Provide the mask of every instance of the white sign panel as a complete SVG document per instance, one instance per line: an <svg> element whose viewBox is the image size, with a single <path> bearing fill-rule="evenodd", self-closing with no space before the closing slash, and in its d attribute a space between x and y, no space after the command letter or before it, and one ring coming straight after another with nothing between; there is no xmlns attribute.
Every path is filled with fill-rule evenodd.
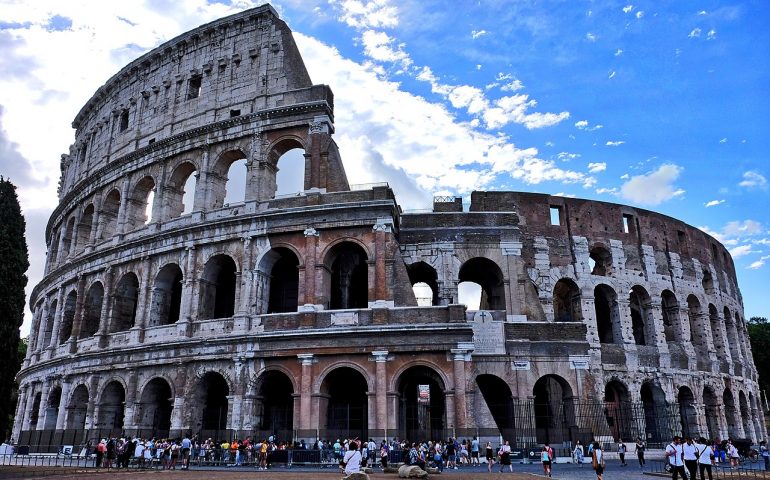
<svg viewBox="0 0 770 480"><path fill-rule="evenodd" d="M506 354L505 345L504 322L498 321L493 321L491 313L483 311L480 311L474 315L474 320L471 324L473 329L473 338L474 350L473 355L497 355Z"/></svg>

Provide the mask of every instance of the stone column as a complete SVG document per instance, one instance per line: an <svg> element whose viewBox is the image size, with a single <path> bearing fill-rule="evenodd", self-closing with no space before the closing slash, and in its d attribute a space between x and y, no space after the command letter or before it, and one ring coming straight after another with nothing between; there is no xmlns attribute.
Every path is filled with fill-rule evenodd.
<svg viewBox="0 0 770 480"><path fill-rule="evenodd" d="M46 422L47 409L48 403L49 394L52 387L52 383L50 380L46 380L42 385L41 394L41 399L38 412L38 418L37 423L36 430L43 430L45 426Z"/></svg>
<svg viewBox="0 0 770 480"><path fill-rule="evenodd" d="M173 405L171 415L170 436L177 436L181 434L183 429L184 398L181 396L176 396L173 400ZM228 396L228 402L231 403L230 400L231 397Z"/></svg>
<svg viewBox="0 0 770 480"><path fill-rule="evenodd" d="M55 313L51 338L48 346L47 347L50 351L49 358L53 356L53 352L59 343L60 328L64 307L64 290L63 286L59 288L57 296L57 309Z"/></svg>
<svg viewBox="0 0 770 480"><path fill-rule="evenodd" d="M195 245L191 245L186 248L187 253L185 274L183 279L182 296L183 301L181 306L180 317L178 322L178 326L182 334L189 337L192 333L192 316L198 317L194 309L198 306L198 301L195 297L197 290L198 277L195 271L197 252Z"/></svg>
<svg viewBox="0 0 770 480"><path fill-rule="evenodd" d="M82 275L79 274L77 284L77 297L73 321L72 334L70 340L69 349L70 353L75 353L77 349L77 342L79 338L82 325L84 299L85 279Z"/></svg>
<svg viewBox="0 0 770 480"><path fill-rule="evenodd" d="M300 399L300 412L298 425L300 430L308 430L312 428L311 421L311 406L312 384L312 366L314 358L313 354L306 353L296 355L301 363Z"/></svg>
<svg viewBox="0 0 770 480"><path fill-rule="evenodd" d="M62 387L58 413L57 417L56 426L56 430L61 430L65 429L66 425L68 406L68 400L72 383L68 377L64 377L62 381Z"/></svg>
<svg viewBox="0 0 770 480"><path fill-rule="evenodd" d="M466 365L465 361L470 361L471 353L473 350L473 344L460 343L457 348L451 350L453 357L453 376L455 404L455 427L459 429L466 429L466 419L467 415L466 404L466 374L465 369Z"/></svg>
<svg viewBox="0 0 770 480"><path fill-rule="evenodd" d="M96 334L100 348L104 348L108 346L108 336L111 320L111 311L114 300L113 283L113 273L114 267L108 267L104 274L104 297L100 314L100 322L98 330Z"/></svg>
<svg viewBox="0 0 770 480"><path fill-rule="evenodd" d="M317 248L319 237L319 233L315 228L309 227L304 232L306 241L305 246L305 271L304 298L299 303L304 305L311 304L317 305L325 303L323 299L323 292L316 292L316 280Z"/></svg>
<svg viewBox="0 0 770 480"><path fill-rule="evenodd" d="M202 211L210 208L212 204L210 178L209 177L214 173L210 171L210 157L209 146L205 145L202 149L201 164L200 169L196 173L196 190L193 202L192 212Z"/></svg>
<svg viewBox="0 0 770 480"><path fill-rule="evenodd" d="M116 234L115 238L122 239L126 229L126 221L128 206L130 202L129 197L130 180L126 177L121 187L121 193L120 204L116 223Z"/></svg>
<svg viewBox="0 0 770 480"><path fill-rule="evenodd" d="M144 341L152 300L152 261L149 255L143 259L143 276L139 279L140 283L137 299L137 310L134 327L132 329L132 339L139 343Z"/></svg>
<svg viewBox="0 0 770 480"><path fill-rule="evenodd" d="M374 301L392 299L392 295L390 295L386 272L385 262L387 254L387 238L391 233L391 219L378 219L377 223L373 226L373 230L375 238L375 245L374 292Z"/></svg>
<svg viewBox="0 0 770 480"><path fill-rule="evenodd" d="M17 397L18 398L16 412L14 417L14 421L11 438L11 443L16 444L19 440L20 434L23 428L24 423L27 416L26 412L29 393L30 388L28 384L22 384L19 389Z"/></svg>
<svg viewBox="0 0 770 480"><path fill-rule="evenodd" d="M27 385L27 396L25 404L25 409L23 413L22 423L21 430L26 431L30 430L32 413L32 408L34 405L34 398L37 392L36 391L34 383L32 383Z"/></svg>
<svg viewBox="0 0 770 480"><path fill-rule="evenodd" d="M45 331L49 328L48 324L49 318L50 303L50 299L46 298L43 305L42 314L40 321L38 323L38 329L37 336L35 342L35 353L39 353L49 346L44 344L45 338Z"/></svg>
<svg viewBox="0 0 770 480"><path fill-rule="evenodd" d="M387 372L388 350L380 350L378 351L373 351L372 355L376 365L375 380L375 400L376 410L375 429L383 431L383 438L388 439L387 410Z"/></svg>

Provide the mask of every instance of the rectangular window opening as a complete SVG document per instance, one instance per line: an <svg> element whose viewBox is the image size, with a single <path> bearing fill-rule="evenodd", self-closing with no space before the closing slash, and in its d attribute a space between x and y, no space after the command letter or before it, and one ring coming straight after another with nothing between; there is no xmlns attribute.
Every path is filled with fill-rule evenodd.
<svg viewBox="0 0 770 480"><path fill-rule="evenodd" d="M623 232L626 233L630 233L633 218L631 215L623 214L622 218L623 224Z"/></svg>
<svg viewBox="0 0 770 480"><path fill-rule="evenodd" d="M557 226L561 225L562 208L558 206L550 206L550 217L551 225Z"/></svg>
<svg viewBox="0 0 770 480"><path fill-rule="evenodd" d="M232 109L234 110L230 110L230 117L236 117L241 115L241 110L239 109Z"/></svg>
<svg viewBox="0 0 770 480"><path fill-rule="evenodd" d="M677 237L679 248L680 254L682 253L686 253L687 251L687 244L686 235L684 231L677 231Z"/></svg>
<svg viewBox="0 0 770 480"><path fill-rule="evenodd" d="M129 121L129 114L127 110L126 110L121 113L120 118L119 127L119 131L122 132L128 129Z"/></svg>
<svg viewBox="0 0 770 480"><path fill-rule="evenodd" d="M152 145L151 144L155 143L156 139L154 138L152 138L148 140L148 145Z"/></svg>
<svg viewBox="0 0 770 480"><path fill-rule="evenodd" d="M189 80L188 89L188 99L192 99L197 98L200 96L201 87L202 83L202 76L194 76Z"/></svg>

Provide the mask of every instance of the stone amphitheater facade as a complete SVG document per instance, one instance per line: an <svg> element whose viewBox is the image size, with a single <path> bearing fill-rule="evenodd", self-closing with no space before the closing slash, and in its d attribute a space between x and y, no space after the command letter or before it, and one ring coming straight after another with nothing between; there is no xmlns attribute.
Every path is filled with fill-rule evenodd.
<svg viewBox="0 0 770 480"><path fill-rule="evenodd" d="M388 185L350 186L334 139L333 95L329 86L312 84L288 27L267 4L202 26L170 41L127 65L96 92L75 118L76 140L61 161L60 203L48 221L46 273L29 298L33 321L28 353L17 379L21 388L12 438L19 443L70 443L107 432L145 436L279 434L284 438L463 436L504 437L518 444L643 436L652 442L663 441L673 432L757 439L764 436L757 381L733 261L724 246L707 234L673 218L624 205L519 192L474 192L467 212L458 198L435 198L432 212L403 213ZM294 147L304 150L304 191L276 197L276 175L283 154ZM245 160L246 185L242 202L224 204L232 164ZM476 311L459 304L460 283L474 282L482 292ZM414 295L417 283L431 287L426 299Z"/></svg>

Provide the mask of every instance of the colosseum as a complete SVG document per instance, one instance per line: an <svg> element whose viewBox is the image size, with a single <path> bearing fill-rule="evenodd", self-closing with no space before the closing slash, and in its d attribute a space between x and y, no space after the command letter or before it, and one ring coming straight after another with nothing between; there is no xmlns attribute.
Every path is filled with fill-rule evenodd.
<svg viewBox="0 0 770 480"><path fill-rule="evenodd" d="M388 184L350 185L334 139L334 99L330 86L313 84L289 29L268 4L202 26L165 43L127 65L98 90L74 118L75 141L61 161L60 201L47 226L46 274L29 297L33 320L27 357L18 376L20 388L12 440L42 449L109 435L232 437L275 434L284 439L336 438L345 435L376 438L506 438L516 445L644 437L652 446L675 433L758 439L765 436L757 382L733 260L723 245L699 229L657 213L624 205L522 192L473 192L465 209L461 198L436 197L431 211L403 212ZM293 195L276 195L277 176L284 154L296 148L304 152L304 189ZM480 292L475 305L460 303L463 285ZM232 199L236 173L246 180Z"/></svg>

